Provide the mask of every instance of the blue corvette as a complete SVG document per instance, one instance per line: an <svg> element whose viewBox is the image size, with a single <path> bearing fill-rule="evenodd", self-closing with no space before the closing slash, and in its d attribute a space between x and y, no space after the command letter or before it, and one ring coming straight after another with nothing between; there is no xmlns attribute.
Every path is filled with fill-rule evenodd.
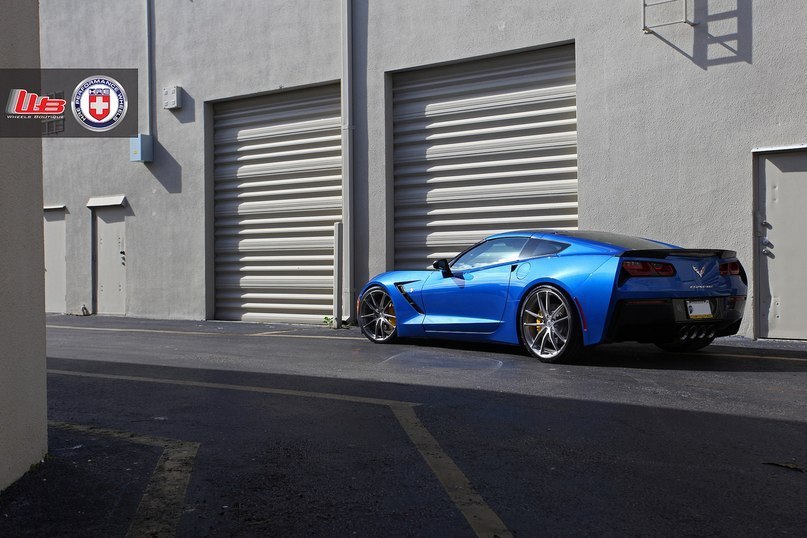
<svg viewBox="0 0 807 538"><path fill-rule="evenodd" d="M558 362L572 358L585 346L618 341L650 342L667 351L693 351L709 345L715 337L736 334L742 319L747 290L747 277L733 250L686 249L656 241L605 232L583 231L515 231L490 236L450 260L435 260L432 270L386 272L375 277L363 288L358 299L357 318L363 334L374 343L389 343L400 337L427 337L523 345L530 354L545 362Z"/></svg>

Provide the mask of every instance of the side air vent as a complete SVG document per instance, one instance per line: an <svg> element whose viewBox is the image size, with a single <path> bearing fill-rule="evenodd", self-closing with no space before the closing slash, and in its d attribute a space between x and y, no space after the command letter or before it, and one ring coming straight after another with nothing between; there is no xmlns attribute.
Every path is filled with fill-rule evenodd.
<svg viewBox="0 0 807 538"><path fill-rule="evenodd" d="M403 282L394 284L405 299L410 305L414 310L420 314L424 314L424 312L411 297L405 290L405 285L415 281L409 281L407 282Z"/></svg>

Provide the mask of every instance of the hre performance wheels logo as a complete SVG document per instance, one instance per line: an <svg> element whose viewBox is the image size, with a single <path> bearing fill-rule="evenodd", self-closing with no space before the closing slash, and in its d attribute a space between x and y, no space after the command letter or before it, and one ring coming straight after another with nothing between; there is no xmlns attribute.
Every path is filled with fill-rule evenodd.
<svg viewBox="0 0 807 538"><path fill-rule="evenodd" d="M124 87L113 78L101 75L89 77L80 82L74 91L71 103L73 113L78 122L88 130L99 132L107 131L114 128L125 116L128 106L128 101Z"/></svg>

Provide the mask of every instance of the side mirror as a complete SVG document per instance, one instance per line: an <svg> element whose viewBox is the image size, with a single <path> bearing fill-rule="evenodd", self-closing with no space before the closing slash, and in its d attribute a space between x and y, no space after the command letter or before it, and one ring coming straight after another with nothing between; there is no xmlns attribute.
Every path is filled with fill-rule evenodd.
<svg viewBox="0 0 807 538"><path fill-rule="evenodd" d="M444 259L440 259L435 261L432 265L434 269L441 270L443 277L448 277L452 275L451 270L449 266L448 260Z"/></svg>

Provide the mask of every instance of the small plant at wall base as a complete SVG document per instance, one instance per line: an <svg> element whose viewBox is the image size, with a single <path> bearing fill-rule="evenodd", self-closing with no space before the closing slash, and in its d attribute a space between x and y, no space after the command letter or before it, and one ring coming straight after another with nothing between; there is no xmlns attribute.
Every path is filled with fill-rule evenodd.
<svg viewBox="0 0 807 538"><path fill-rule="evenodd" d="M324 316L323 320L323 324L329 327L333 327L336 319L332 316ZM342 321L341 328L347 329L352 326L350 320L346 319Z"/></svg>

